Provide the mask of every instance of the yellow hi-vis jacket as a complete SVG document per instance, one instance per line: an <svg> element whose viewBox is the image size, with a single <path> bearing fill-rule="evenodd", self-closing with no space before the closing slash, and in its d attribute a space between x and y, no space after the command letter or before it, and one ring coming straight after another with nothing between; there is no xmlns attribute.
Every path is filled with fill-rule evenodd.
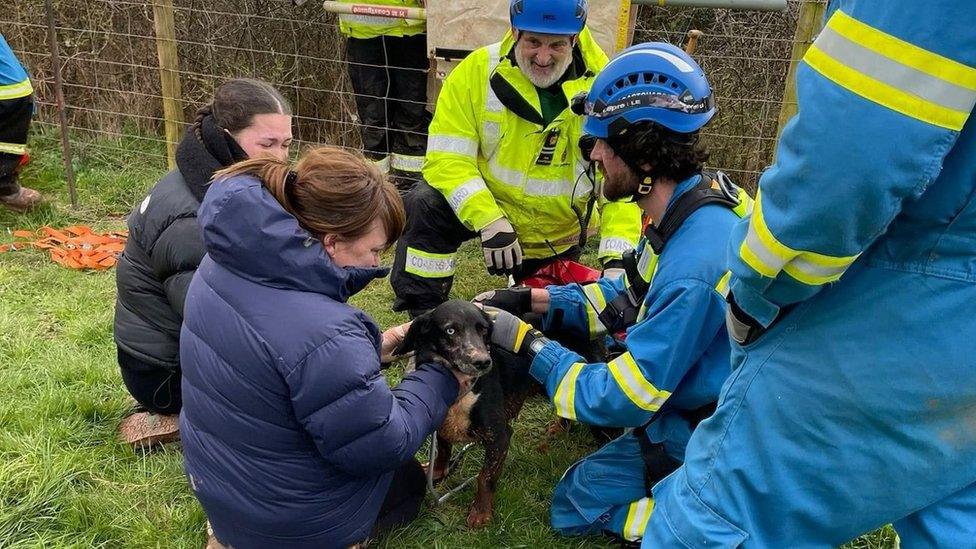
<svg viewBox="0 0 976 549"><path fill-rule="evenodd" d="M426 21L397 18L391 18L370 14L366 9L363 13L339 15L340 29L343 34L352 38L365 39L381 36L394 36L398 37L418 35L426 31ZM418 0L340 0L340 2L348 4L374 5L378 7L401 8L415 8L422 7Z"/></svg>
<svg viewBox="0 0 976 549"><path fill-rule="evenodd" d="M423 173L425 180L444 195L462 223L475 232L504 216L513 224L526 258L552 257L547 239L558 254L579 241L580 221L594 187L583 173L587 166L578 147L583 117L573 114L568 106L547 126L543 127L538 91L511 58L514 40L510 30L500 42L474 51L455 68L444 82L430 129ZM635 246L640 234L640 211L636 204L605 201L602 197L596 202L602 218L599 257L603 261L620 257L622 252ZM569 103L576 93L588 91L595 75L608 61L587 28L583 28L574 55L574 60L567 71L574 71L561 85Z"/></svg>

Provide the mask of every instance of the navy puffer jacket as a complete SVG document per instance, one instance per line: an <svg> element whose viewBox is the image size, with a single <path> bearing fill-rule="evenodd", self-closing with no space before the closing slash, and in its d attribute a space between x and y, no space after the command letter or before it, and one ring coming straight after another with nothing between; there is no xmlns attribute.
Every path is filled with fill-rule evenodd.
<svg viewBox="0 0 976 549"><path fill-rule="evenodd" d="M317 240L310 237L253 176L238 176L213 183L198 213L207 252L189 287L180 339L184 405L180 421L186 471L192 488L220 540L238 549L254 547L299 548L344 547L367 538L391 481L392 471L414 455L425 437L441 423L459 388L453 374L436 365L422 365L391 390L379 370L380 331L368 315L345 302L373 279L387 274L384 269L337 268Z"/></svg>

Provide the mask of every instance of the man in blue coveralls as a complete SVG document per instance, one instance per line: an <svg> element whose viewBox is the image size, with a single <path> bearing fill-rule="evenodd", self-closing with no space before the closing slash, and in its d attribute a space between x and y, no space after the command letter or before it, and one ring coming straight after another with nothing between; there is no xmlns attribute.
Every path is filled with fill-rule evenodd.
<svg viewBox="0 0 976 549"><path fill-rule="evenodd" d="M733 375L723 389L716 413L696 430L688 445L684 465L654 488L655 509L644 536L643 547L833 547L887 523L893 523L905 548L976 548L976 122L971 115L976 98L976 33L973 0L887 1L835 0L829 4L826 25L797 68L798 114L785 126L774 165L762 176L753 215L736 226L730 248L732 274L728 327L733 339Z"/></svg>
<svg viewBox="0 0 976 549"><path fill-rule="evenodd" d="M495 316L493 343L531 360L530 374L544 386L559 416L594 425L636 428L571 467L555 489L551 512L552 526L565 535L605 531L633 542L640 539L653 506L649 487L675 469L684 457L684 448L695 425L713 410L721 385L729 373L729 342L724 326L726 280L726 245L733 226L750 205L749 198L720 174L701 171L706 155L698 143L699 131L715 113L712 91L699 65L680 49L668 44L650 43L631 47L612 60L598 76L584 102L577 101L577 114L588 113L582 130L596 139L590 155L604 173L603 195L610 200L633 199L652 220L636 250L625 255L626 280L605 278L588 285L551 286L544 290L513 289L490 292L477 297ZM535 331L516 316L530 311L543 314L543 329L594 339L626 329L624 352L609 362L591 363Z"/></svg>

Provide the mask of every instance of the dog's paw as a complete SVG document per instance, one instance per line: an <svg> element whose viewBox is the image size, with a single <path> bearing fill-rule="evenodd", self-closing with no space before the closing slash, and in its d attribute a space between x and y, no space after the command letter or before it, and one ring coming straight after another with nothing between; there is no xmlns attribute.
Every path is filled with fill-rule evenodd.
<svg viewBox="0 0 976 549"><path fill-rule="evenodd" d="M467 526L470 528L479 528L488 524L493 519L493 510L490 508L486 510L476 508L475 506L472 506L467 517Z"/></svg>

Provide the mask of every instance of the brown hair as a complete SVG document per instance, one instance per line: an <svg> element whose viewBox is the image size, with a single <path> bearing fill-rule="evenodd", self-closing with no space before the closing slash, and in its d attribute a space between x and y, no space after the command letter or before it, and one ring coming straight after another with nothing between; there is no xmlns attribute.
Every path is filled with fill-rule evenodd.
<svg viewBox="0 0 976 549"><path fill-rule="evenodd" d="M294 172L290 172L288 163L271 157L248 159L216 172L214 178L219 179L242 174L252 174L261 179L264 185L286 211L294 216L302 227L318 238L322 238L325 234L334 234L343 239L356 238L368 233L374 220L379 219L385 228L388 246L402 234L405 223L405 213L402 200L395 188L375 165L360 155L337 147L323 146L308 151L299 158Z"/></svg>
<svg viewBox="0 0 976 549"><path fill-rule="evenodd" d="M234 134L250 126L255 115L264 114L279 114L292 115L292 106L275 87L265 81L249 78L237 78L228 81L218 87L215 91L213 100L208 104L198 109L194 124L195 131L200 138L200 124L205 116L212 115L217 126Z"/></svg>

